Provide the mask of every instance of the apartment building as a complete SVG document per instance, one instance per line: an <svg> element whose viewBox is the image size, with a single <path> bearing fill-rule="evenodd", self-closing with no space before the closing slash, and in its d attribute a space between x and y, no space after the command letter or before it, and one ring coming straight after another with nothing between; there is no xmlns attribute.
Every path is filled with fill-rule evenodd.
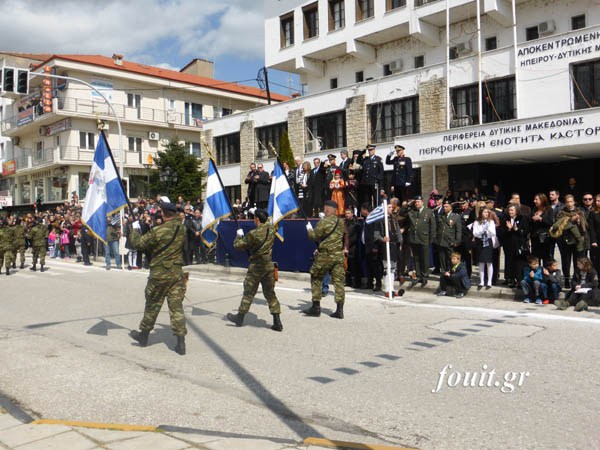
<svg viewBox="0 0 600 450"><path fill-rule="evenodd" d="M148 174L154 168L153 157L173 137L184 143L189 152L201 158L205 156L199 134L208 121L268 104L266 93L257 88L214 79L212 62L196 59L178 72L124 60L121 55L115 54L111 57L96 55L47 55L41 60L30 60L26 67L32 70L29 95L3 99L1 130L5 140L3 152L3 175L0 181L0 191L10 197L14 206L29 206L37 201L47 204L69 201L76 192L81 200L85 197L91 163L98 137L99 123L103 126L118 166L123 166L123 178L131 198L148 194ZM42 85L49 82L52 89L51 108L43 108ZM239 146L227 153L227 162L240 163ZM52 79L44 81L44 72L83 81ZM288 99L283 95L271 94L274 103ZM120 140L115 115L119 118L123 134ZM103 96L111 102L114 112L110 109ZM16 62L5 58L4 66Z"/></svg>
<svg viewBox="0 0 600 450"><path fill-rule="evenodd" d="M463 191L478 188L487 193L496 182L509 191L519 190L526 201L535 192L566 185L568 177L577 177L582 188L600 192L598 177L600 150L600 10L581 0L320 0L316 1L265 0L265 57L267 67L299 74L303 88L299 96L287 102L213 120L202 131L217 146L226 137L240 142L241 164L222 164L225 184L241 184L250 161L263 158L266 170L270 164L267 141L277 142L282 131L288 131L294 153L308 160L344 150L363 149L366 143L377 143L377 153L384 158L397 142L405 146L417 169L416 191L427 193L432 189Z"/></svg>

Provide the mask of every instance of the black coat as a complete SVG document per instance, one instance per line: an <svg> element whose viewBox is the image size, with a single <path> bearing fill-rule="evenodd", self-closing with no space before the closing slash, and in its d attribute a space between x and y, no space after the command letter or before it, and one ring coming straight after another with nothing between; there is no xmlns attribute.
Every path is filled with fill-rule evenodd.
<svg viewBox="0 0 600 450"><path fill-rule="evenodd" d="M327 171L321 163L317 169L312 168L309 174L307 185L309 196L313 209L321 209L325 200L325 195L327 187Z"/></svg>
<svg viewBox="0 0 600 450"><path fill-rule="evenodd" d="M527 244L527 238L529 230L529 224L527 219L520 215L515 216L515 226L509 230L506 225L506 221L510 220L508 216L503 220L499 229L499 236L505 253L512 255L520 255L524 256L524 250Z"/></svg>
<svg viewBox="0 0 600 450"><path fill-rule="evenodd" d="M590 240L590 244L594 243L599 244L600 238L600 212L594 212L590 212L588 221Z"/></svg>
<svg viewBox="0 0 600 450"><path fill-rule="evenodd" d="M245 177L245 182L248 186L247 191L247 196L250 203L254 203L256 201L255 197L256 193L256 182L253 177L257 174L257 171L249 171L246 178Z"/></svg>
<svg viewBox="0 0 600 450"><path fill-rule="evenodd" d="M256 183L256 189L255 200L258 204L258 202L268 202L270 194L270 178L269 173L263 170L256 173L259 177Z"/></svg>
<svg viewBox="0 0 600 450"><path fill-rule="evenodd" d="M539 235L543 233L548 233L549 228L551 227L554 222L553 217L553 212L551 208L547 208L542 214L542 221L535 221L531 218L530 225L530 233L532 241L535 239L539 241ZM532 217L536 213L532 213Z"/></svg>
<svg viewBox="0 0 600 450"><path fill-rule="evenodd" d="M348 177L349 167L352 161L350 158L346 158L345 160L341 160L339 166L340 171L341 169L342 174L342 178L347 181Z"/></svg>

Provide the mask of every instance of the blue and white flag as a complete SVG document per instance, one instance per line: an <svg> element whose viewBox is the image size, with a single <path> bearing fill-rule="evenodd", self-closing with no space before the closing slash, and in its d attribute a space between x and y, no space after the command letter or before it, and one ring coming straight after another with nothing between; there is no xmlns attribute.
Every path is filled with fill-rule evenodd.
<svg viewBox="0 0 600 450"><path fill-rule="evenodd" d="M376 222L380 220L384 219L385 213L383 208L384 208L383 204L381 204L371 211L366 218L366 223L369 224Z"/></svg>
<svg viewBox="0 0 600 450"><path fill-rule="evenodd" d="M286 217L291 215L298 211L299 207L295 196L290 188L289 183L279 161L276 160L273 173L269 200L268 205L268 213L271 221L275 228L277 237L282 241L284 240L283 233L283 226L277 224Z"/></svg>
<svg viewBox="0 0 600 450"><path fill-rule="evenodd" d="M212 158L209 161L208 175L206 187L206 199L202 213L202 223L201 238L206 245L210 246L214 244L218 236L216 229L220 220L228 217L233 214L232 210L220 180L218 174L215 164Z"/></svg>
<svg viewBox="0 0 600 450"><path fill-rule="evenodd" d="M107 217L112 214L127 206L127 199L116 168L110 149L103 133L100 133L100 135L94 156L89 178L89 185L87 191L84 205L82 211L82 221L99 240L106 244Z"/></svg>

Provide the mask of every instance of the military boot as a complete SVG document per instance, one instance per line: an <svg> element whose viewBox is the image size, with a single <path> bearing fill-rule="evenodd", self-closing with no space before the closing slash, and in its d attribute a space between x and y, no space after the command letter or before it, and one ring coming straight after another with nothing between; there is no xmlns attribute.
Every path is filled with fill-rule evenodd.
<svg viewBox="0 0 600 450"><path fill-rule="evenodd" d="M177 343L175 347L175 352L179 354L180 355L184 355L186 354L185 337L186 336L176 336L177 338Z"/></svg>
<svg viewBox="0 0 600 450"><path fill-rule="evenodd" d="M330 314L330 317L341 319L345 318L344 317L343 308L344 304L342 303L337 303L336 306L336 310L334 313Z"/></svg>
<svg viewBox="0 0 600 450"><path fill-rule="evenodd" d="M6 271L5 272L8 277L10 274L10 270L7 266L6 268Z"/></svg>
<svg viewBox="0 0 600 450"><path fill-rule="evenodd" d="M12 267L14 269L16 269L16 262L17 261L13 262Z"/></svg>
<svg viewBox="0 0 600 450"><path fill-rule="evenodd" d="M141 347L146 347L148 341L149 331L141 331L133 330L129 333L130 337L131 337L139 343Z"/></svg>
<svg viewBox="0 0 600 450"><path fill-rule="evenodd" d="M566 310L569 306L569 305L568 301L564 300L556 300L555 303L554 303L558 310Z"/></svg>
<svg viewBox="0 0 600 450"><path fill-rule="evenodd" d="M283 327L280 318L280 314L272 314L273 318L273 324L271 328L272 330L281 332L283 329Z"/></svg>
<svg viewBox="0 0 600 450"><path fill-rule="evenodd" d="M44 272L46 269L45 270L44 265L41 265L40 268L40 272Z"/></svg>
<svg viewBox="0 0 600 450"><path fill-rule="evenodd" d="M312 304L311 308L301 311L305 314L309 316L319 317L321 313L320 301L313 301Z"/></svg>
<svg viewBox="0 0 600 450"><path fill-rule="evenodd" d="M20 269L24 269L25 267L24 263L21 263L20 265Z"/></svg>
<svg viewBox="0 0 600 450"><path fill-rule="evenodd" d="M37 270L36 268L36 264L33 264L31 268L30 269L30 270L35 272Z"/></svg>
<svg viewBox="0 0 600 450"><path fill-rule="evenodd" d="M582 300L581 300L575 305L574 310L578 312L587 310L588 309L588 305L586 301Z"/></svg>
<svg viewBox="0 0 600 450"><path fill-rule="evenodd" d="M237 314L228 313L227 315L227 319L232 322L236 324L237 328L243 326L243 323L245 314L242 314L238 312Z"/></svg>

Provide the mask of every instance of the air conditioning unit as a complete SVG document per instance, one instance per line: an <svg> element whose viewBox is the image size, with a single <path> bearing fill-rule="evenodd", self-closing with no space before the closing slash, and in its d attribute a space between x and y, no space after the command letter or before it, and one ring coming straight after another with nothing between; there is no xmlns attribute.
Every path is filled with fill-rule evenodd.
<svg viewBox="0 0 600 450"><path fill-rule="evenodd" d="M39 136L46 136L48 128L44 126L40 126L42 127L39 127L38 132Z"/></svg>
<svg viewBox="0 0 600 450"><path fill-rule="evenodd" d="M319 140L315 139L316 140L311 140L306 143L306 153L318 152L321 148Z"/></svg>
<svg viewBox="0 0 600 450"><path fill-rule="evenodd" d="M403 61L402 59L398 59L398 60L391 61L389 64L389 70L393 73L399 72L402 71L403 65Z"/></svg>
<svg viewBox="0 0 600 450"><path fill-rule="evenodd" d="M158 132L149 132L148 135L148 139L151 141L157 141L161 138L160 137Z"/></svg>
<svg viewBox="0 0 600 450"><path fill-rule="evenodd" d="M471 53L472 48L471 46L471 42L469 41L464 41L466 42L457 43L456 46L456 51L459 56L460 56Z"/></svg>
<svg viewBox="0 0 600 450"><path fill-rule="evenodd" d="M538 33L540 36L544 36L551 35L556 29L554 20L550 20L543 22L539 23L537 27L538 29Z"/></svg>
<svg viewBox="0 0 600 450"><path fill-rule="evenodd" d="M450 124L450 128L455 128L468 126L473 125L473 120L471 116L461 116L451 120Z"/></svg>

